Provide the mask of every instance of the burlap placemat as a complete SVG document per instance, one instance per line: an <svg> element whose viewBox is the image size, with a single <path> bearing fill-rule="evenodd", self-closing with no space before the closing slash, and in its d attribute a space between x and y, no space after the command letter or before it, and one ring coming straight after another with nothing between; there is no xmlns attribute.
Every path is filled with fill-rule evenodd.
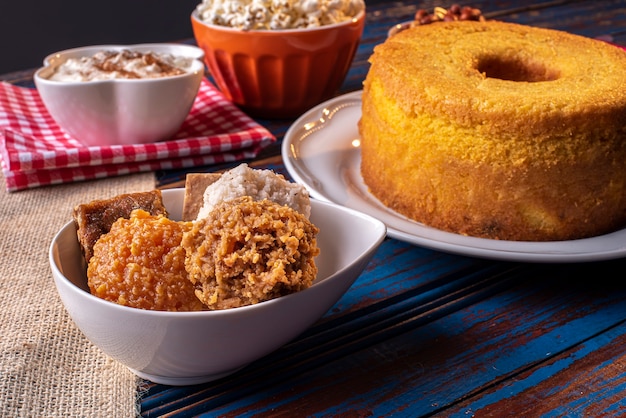
<svg viewBox="0 0 626 418"><path fill-rule="evenodd" d="M71 217L71 208L76 204L129 192L151 190L156 186L153 174L148 173L101 180L8 193L0 186L0 417L131 417L136 415L137 379L128 369L108 357L86 339L74 324L64 308L55 288L48 261L48 249L53 236ZM0 185L5 183L0 174Z"/></svg>

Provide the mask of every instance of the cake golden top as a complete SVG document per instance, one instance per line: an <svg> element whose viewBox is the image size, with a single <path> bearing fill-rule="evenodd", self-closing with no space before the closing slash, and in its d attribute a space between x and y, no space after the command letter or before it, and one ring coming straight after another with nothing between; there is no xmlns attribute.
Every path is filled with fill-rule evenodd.
<svg viewBox="0 0 626 418"><path fill-rule="evenodd" d="M449 119L453 123L463 127L488 124L506 137L506 132L530 134L557 125L567 129L568 119L593 115L592 124L624 122L626 103L626 52L603 42L559 31L496 21L454 21L414 27L401 32L375 48L365 87L374 79L407 114L424 112ZM541 120L529 120L528 114L542 114Z"/></svg>

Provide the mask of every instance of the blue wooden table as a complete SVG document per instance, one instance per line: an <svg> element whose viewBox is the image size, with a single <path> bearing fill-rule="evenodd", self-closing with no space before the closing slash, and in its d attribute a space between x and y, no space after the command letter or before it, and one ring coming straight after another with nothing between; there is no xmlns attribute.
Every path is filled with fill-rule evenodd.
<svg viewBox="0 0 626 418"><path fill-rule="evenodd" d="M141 402L142 416L251 416L294 417L343 416L347 417L382 416L508 416L525 417L548 416L617 416L626 412L626 259L603 262L564 264L540 264L491 261L433 251L387 238L366 270L338 303L318 323L294 341L236 374L213 383L187 387L171 387L150 384ZM557 29L626 45L626 0L598 1L482 1L470 3L489 18ZM384 40L390 26L412 18L418 8L447 7L453 2L367 1L367 21L362 42L340 94L361 89L373 47ZM256 164L287 174L279 156L280 140L293 121L259 120L279 138L278 143L266 151ZM159 173L162 186L180 185L184 172Z"/></svg>
<svg viewBox="0 0 626 418"><path fill-rule="evenodd" d="M541 264L498 262L440 253L387 238L369 266L341 300L318 323L292 343L234 375L210 384L177 388L151 384L141 403L142 415L205 416L438 416L614 416L626 413L626 260L578 264ZM488 18L558 29L626 45L626 0L606 1L489 1L473 2ZM418 8L432 9L435 5L449 6L450 2L368 2L365 34L341 93L359 90L368 68L367 60L374 46L383 41L390 26L411 18ZM286 173L278 156L280 140L292 121L260 121L277 135L279 142L259 164ZM163 173L160 178L164 185L178 181L179 173Z"/></svg>
<svg viewBox="0 0 626 418"><path fill-rule="evenodd" d="M145 382L147 391L140 400L141 416L256 416L289 417L472 416L561 417L626 415L626 259L600 262L565 264L537 264L484 260L430 250L387 238L369 265L342 299L317 323L291 343L233 375L214 382L195 386L173 387ZM482 1L471 2L489 18L563 30L626 45L626 0L582 1ZM390 26L412 18L418 8L448 7L452 2L367 1L367 21L362 42L340 94L361 89L373 47L384 40ZM280 142L293 120L259 120L279 138L253 164L287 174L280 158ZM182 185L185 172L157 172L161 188ZM4 78L17 83L28 83L21 73ZM195 167L192 171L216 171L227 167Z"/></svg>

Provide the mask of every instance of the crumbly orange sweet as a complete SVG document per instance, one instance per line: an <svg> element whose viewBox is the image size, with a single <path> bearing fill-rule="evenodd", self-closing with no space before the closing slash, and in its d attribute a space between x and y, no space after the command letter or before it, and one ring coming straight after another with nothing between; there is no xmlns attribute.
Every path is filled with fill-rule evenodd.
<svg viewBox="0 0 626 418"><path fill-rule="evenodd" d="M364 181L373 195L390 208L415 220L442 230L485 238L525 241L567 240L598 235L624 227L626 219L626 52L602 42L558 31L501 22L454 21L419 26L400 32L375 48L362 96L362 117L359 123L362 157L361 170Z"/></svg>
<svg viewBox="0 0 626 418"><path fill-rule="evenodd" d="M126 306L144 309L168 311L197 311L203 309L203 305L195 295L194 287L188 279L185 267L185 251L180 245L184 232L190 227L189 223L171 221L162 215L154 216L139 208L131 213L130 219L120 218L112 225L109 232L101 236L93 247L94 254L89 263L87 273L89 286L91 293L103 299Z"/></svg>
<svg viewBox="0 0 626 418"><path fill-rule="evenodd" d="M238 307L253 304L282 296L308 288L316 277L317 268L313 258L319 254L315 235L320 231L304 215L289 207L266 200L255 201L249 195L216 205L206 218L194 222L192 228L184 234L182 245L186 251L186 265L190 281L195 284L197 297L210 309L215 310Z"/></svg>

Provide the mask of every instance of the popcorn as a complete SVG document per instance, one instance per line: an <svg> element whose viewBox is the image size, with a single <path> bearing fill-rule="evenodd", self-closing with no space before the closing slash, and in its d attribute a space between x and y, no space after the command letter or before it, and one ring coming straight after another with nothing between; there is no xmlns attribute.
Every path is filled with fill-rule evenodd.
<svg viewBox="0 0 626 418"><path fill-rule="evenodd" d="M307 28L313 28L342 22L353 18L365 7L364 0L204 0L197 7L198 17L206 23L216 25L227 26L244 30L277 30Z"/></svg>

